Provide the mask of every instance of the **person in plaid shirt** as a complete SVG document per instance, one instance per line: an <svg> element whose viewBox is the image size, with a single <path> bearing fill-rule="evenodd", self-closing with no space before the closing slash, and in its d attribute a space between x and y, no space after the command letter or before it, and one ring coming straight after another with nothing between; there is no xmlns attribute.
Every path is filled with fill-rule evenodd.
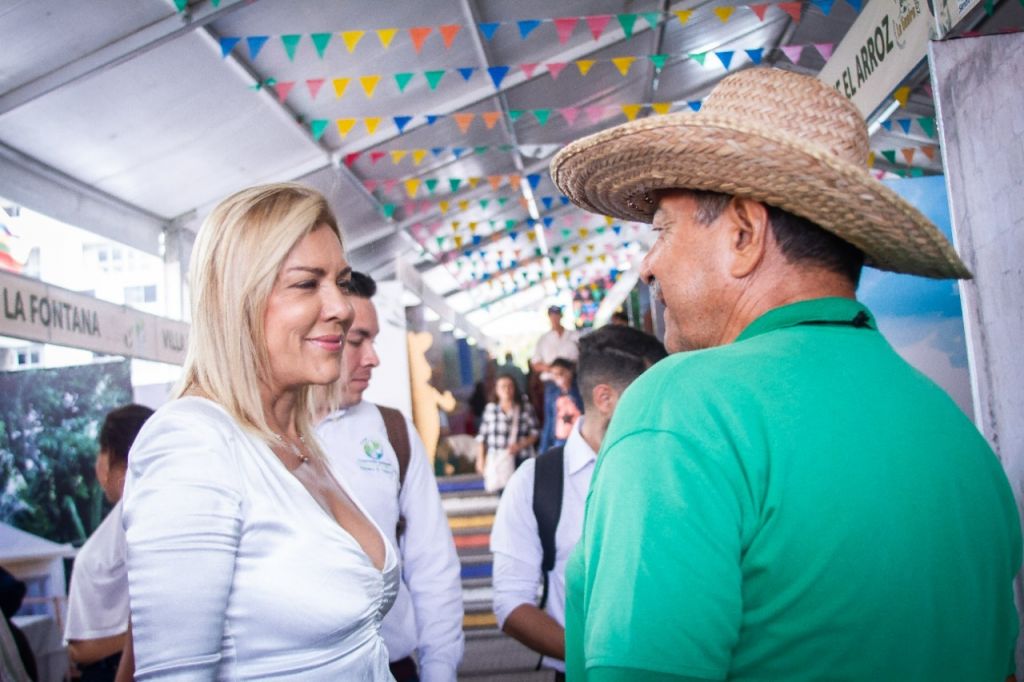
<svg viewBox="0 0 1024 682"><path fill-rule="evenodd" d="M495 389L497 401L488 403L484 411L482 423L477 435L478 447L477 470L483 474L488 454L500 450L508 450L518 464L535 455L534 447L539 437L538 422L531 405L525 401L513 377L508 374L500 374L496 380ZM517 432L514 438L511 432L514 423L518 423Z"/></svg>

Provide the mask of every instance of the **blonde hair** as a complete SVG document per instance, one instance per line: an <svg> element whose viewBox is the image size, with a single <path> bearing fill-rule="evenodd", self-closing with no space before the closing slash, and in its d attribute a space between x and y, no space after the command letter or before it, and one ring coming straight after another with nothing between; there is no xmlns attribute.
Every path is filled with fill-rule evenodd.
<svg viewBox="0 0 1024 682"><path fill-rule="evenodd" d="M279 183L247 188L225 199L210 213L199 231L192 255L189 280L191 299L192 323L182 378L172 395L198 394L217 402L244 427L255 432L269 444L278 444L278 436L266 421L260 395L260 381L268 379L269 365L264 324L267 303L281 267L291 250L318 226L326 225L342 240L340 228L324 197L318 191L298 183ZM312 435L309 408L313 386L300 390L293 415L296 429L314 455L323 457Z"/></svg>

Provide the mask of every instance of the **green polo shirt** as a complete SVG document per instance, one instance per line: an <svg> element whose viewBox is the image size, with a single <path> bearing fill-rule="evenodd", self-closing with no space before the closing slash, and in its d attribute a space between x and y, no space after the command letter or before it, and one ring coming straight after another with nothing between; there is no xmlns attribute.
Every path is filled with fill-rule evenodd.
<svg viewBox="0 0 1024 682"><path fill-rule="evenodd" d="M638 379L623 395L602 447L587 503L583 535L567 569L567 671L569 680L1003 680L1010 669L1017 626L1011 583L1021 561L1021 538L1015 502L999 462L970 421L943 391L904 361L877 331L868 311L855 301L830 297L773 309L752 323L733 344L669 357Z"/></svg>

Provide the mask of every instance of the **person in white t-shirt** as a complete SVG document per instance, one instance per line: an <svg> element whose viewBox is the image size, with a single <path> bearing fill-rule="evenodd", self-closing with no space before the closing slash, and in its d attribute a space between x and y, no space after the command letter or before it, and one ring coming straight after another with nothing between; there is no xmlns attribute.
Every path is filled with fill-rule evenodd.
<svg viewBox="0 0 1024 682"><path fill-rule="evenodd" d="M125 645L129 622L129 599L126 566L126 548L121 509L121 501L127 469L129 451L142 425L154 411L141 405L131 404L112 411L106 417L98 435L99 449L95 466L98 481L106 497L114 506L76 555L69 589L67 622L64 634L70 656L80 669L82 682L113 681Z"/></svg>
<svg viewBox="0 0 1024 682"><path fill-rule="evenodd" d="M562 450L562 500L554 537L555 563L547 578L547 592L543 610L537 604L538 589L544 581L542 566L543 553L537 516L534 511L535 474L541 458L558 456L556 449L524 463L511 478L500 501L492 531L490 545L494 558L493 570L494 610L502 630L542 655L542 665L555 670L557 679L564 679L565 635L564 629L565 565L581 534L585 503L598 452L620 396L630 383L666 354L663 345L652 336L628 327L606 326L580 339L578 377L586 412L575 424Z"/></svg>
<svg viewBox="0 0 1024 682"><path fill-rule="evenodd" d="M403 481L400 477L402 466L390 437L384 414L389 411L361 398L380 360L373 346L380 329L377 311L371 299L377 286L370 276L353 271L350 298L355 314L342 351L342 377L323 399L329 412L316 429L331 466L359 492L359 499L382 530L393 533L391 540L398 547L403 566L397 599L382 623L382 634L389 651L391 671L397 681L453 682L464 650L462 590L460 564L432 470L422 442L409 420L392 410L404 435L407 463Z"/></svg>
<svg viewBox="0 0 1024 682"><path fill-rule="evenodd" d="M579 355L579 336L576 331L567 329L562 326L562 308L553 304L547 310L551 328L538 339L530 364L534 371L539 373L542 381L551 383L552 379L550 374L551 364L556 358L562 358L575 363Z"/></svg>

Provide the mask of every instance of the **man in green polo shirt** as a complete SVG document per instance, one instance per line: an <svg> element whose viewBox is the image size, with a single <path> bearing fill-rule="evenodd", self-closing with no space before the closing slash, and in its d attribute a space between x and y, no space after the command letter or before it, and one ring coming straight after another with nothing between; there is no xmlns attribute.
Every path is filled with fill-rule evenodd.
<svg viewBox="0 0 1024 682"><path fill-rule="evenodd" d="M657 238L640 272L665 307L665 343L674 354L636 381L622 397L598 458L580 543L567 569L567 676L569 680L1003 680L1012 672L1017 623L1011 584L1021 562L1021 537L1015 502L999 461L953 400L894 353L855 294L862 264L931 277L971 276L937 228L867 173L868 139L863 119L852 104L817 79L772 69L749 69L722 80L699 113L647 118L577 141L555 156L551 173L558 187L581 207L625 219L652 222Z"/></svg>

